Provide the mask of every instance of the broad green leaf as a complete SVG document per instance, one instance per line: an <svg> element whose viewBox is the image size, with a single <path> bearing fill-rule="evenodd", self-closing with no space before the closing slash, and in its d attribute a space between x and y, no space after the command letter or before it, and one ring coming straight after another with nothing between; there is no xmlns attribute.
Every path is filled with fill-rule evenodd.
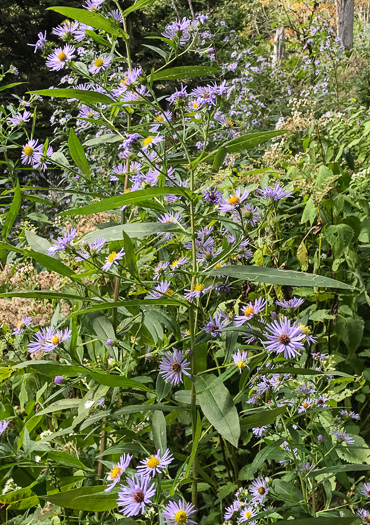
<svg viewBox="0 0 370 525"><path fill-rule="evenodd" d="M153 81L175 80L191 78L201 76L208 76L216 74L218 71L216 68L207 66L181 66L177 67L155 71L153 75Z"/></svg>
<svg viewBox="0 0 370 525"><path fill-rule="evenodd" d="M110 34L115 36L128 38L128 35L123 30L119 28L117 24L110 19L108 19L97 13L83 9L72 8L68 7L56 6L47 8L48 10L52 10L57 12L65 16L73 19L78 21L82 23L104 31Z"/></svg>
<svg viewBox="0 0 370 525"><path fill-rule="evenodd" d="M226 149L227 153L232 153L241 151L253 148L256 146L273 138L281 135L288 132L285 130L279 130L275 131L271 131L254 133L247 134L224 143L222 147Z"/></svg>
<svg viewBox="0 0 370 525"><path fill-rule="evenodd" d="M323 184L327 178L329 178L333 176L333 172L327 167L323 165L319 169L318 175L315 184L316 188L320 188Z"/></svg>
<svg viewBox="0 0 370 525"><path fill-rule="evenodd" d="M19 180L18 181L14 193L14 197L6 216L2 231L2 239L5 240L8 238L9 234L14 223L21 206L21 201L22 197L20 189Z"/></svg>
<svg viewBox="0 0 370 525"><path fill-rule="evenodd" d="M138 280L139 278L136 255L135 254L135 244L123 229L122 233L124 241L125 257L125 265L133 278Z"/></svg>
<svg viewBox="0 0 370 525"><path fill-rule="evenodd" d="M195 382L196 392L204 392L196 397L205 416L221 436L230 442L233 446L237 447L240 435L240 426L238 413L233 401L232 397L227 388L222 383L210 389L207 388L218 378L213 374L207 374L195 378Z"/></svg>
<svg viewBox="0 0 370 525"><path fill-rule="evenodd" d="M152 415L152 426L153 440L155 448L160 450L162 454L166 451L167 447L166 419L162 411L154 411Z"/></svg>
<svg viewBox="0 0 370 525"><path fill-rule="evenodd" d="M285 440L281 438L276 440L272 443L268 445L258 452L254 458L252 463L249 467L248 475L251 480L255 474L260 468L266 460L274 457L274 453L280 446L283 442Z"/></svg>
<svg viewBox="0 0 370 525"><path fill-rule="evenodd" d="M202 423L199 411L197 411L197 423L193 441L191 455L190 455L186 471L185 478L189 477L192 465L197 451L202 429Z"/></svg>
<svg viewBox="0 0 370 525"><path fill-rule="evenodd" d="M214 159L212 167L214 170L218 170L222 165L224 161L227 154L227 151L225 147L223 146L218 149Z"/></svg>
<svg viewBox="0 0 370 525"><path fill-rule="evenodd" d="M89 36L96 42L101 45L110 49L111 48L111 44L105 39L93 31L91 30L85 30L85 34Z"/></svg>
<svg viewBox="0 0 370 525"><path fill-rule="evenodd" d="M172 384L168 382L165 382L161 375L159 374L157 375L156 386L157 399L159 403L160 402L171 392L172 388Z"/></svg>
<svg viewBox="0 0 370 525"><path fill-rule="evenodd" d="M347 464L345 465L331 466L316 470L311 472L306 476L309 478L320 476L327 473L335 475L339 472L353 472L370 470L370 465L358 464Z"/></svg>
<svg viewBox="0 0 370 525"><path fill-rule="evenodd" d="M67 465L76 467L76 468L85 470L86 468L84 464L77 458L76 457L71 455L64 452L56 451L50 451L47 456L49 460L50 459L58 463L65 464Z"/></svg>
<svg viewBox="0 0 370 525"><path fill-rule="evenodd" d="M283 480L275 479L272 484L274 492L278 494L283 500L291 502L302 502L303 498L302 492L296 488L293 484Z"/></svg>
<svg viewBox="0 0 370 525"><path fill-rule="evenodd" d="M354 235L354 231L349 225L345 224L338 224L336 225L331 225L325 229L325 236L332 248L334 256L338 259L350 245Z"/></svg>
<svg viewBox="0 0 370 525"><path fill-rule="evenodd" d="M100 384L111 387L127 388L131 389L148 390L148 388L144 384L129 378L115 374L106 373L88 370L88 374Z"/></svg>
<svg viewBox="0 0 370 525"><path fill-rule="evenodd" d="M34 417L51 413L78 408L81 402L81 399L63 399L54 402L46 408L42 410L35 413Z"/></svg>
<svg viewBox="0 0 370 525"><path fill-rule="evenodd" d="M71 127L68 139L68 145L71 157L84 176L89 180L91 179L91 172L85 153L81 144L76 134Z"/></svg>
<svg viewBox="0 0 370 525"><path fill-rule="evenodd" d="M49 255L48 253L48 249L52 244L46 239L35 234L35 233L26 230L25 233L26 239L29 245L33 251L41 253L45 255Z"/></svg>
<svg viewBox="0 0 370 525"><path fill-rule="evenodd" d="M310 222L311 227L317 215L317 208L312 197L310 197L306 203L305 207L302 214L301 220L301 224L303 224L307 222Z"/></svg>
<svg viewBox="0 0 370 525"><path fill-rule="evenodd" d="M355 464L359 463L363 463L370 464L370 449L365 441L361 436L355 435L349 436L354 440L354 444L349 444L346 446L338 446L336 450L339 457L346 462Z"/></svg>
<svg viewBox="0 0 370 525"><path fill-rule="evenodd" d="M280 270L272 268L253 266L231 265L233 266L225 266L219 269L214 269L206 273L213 275L222 275L243 280L249 280L253 282L259 282L280 285L310 287L335 288L351 291L355 288L342 282L324 276L288 270Z"/></svg>
<svg viewBox="0 0 370 525"><path fill-rule="evenodd" d="M116 134L112 133L108 134L104 134L92 139L90 139L85 142L84 141L84 146L92 146L104 144L108 144L122 142L122 137Z"/></svg>
<svg viewBox="0 0 370 525"><path fill-rule="evenodd" d="M165 62L167 59L167 53L161 49L156 46L146 45L147 44L142 44L142 46L150 49L158 54L164 58Z"/></svg>
<svg viewBox="0 0 370 525"><path fill-rule="evenodd" d="M115 332L111 322L107 317L99 313L92 313L90 316L93 329L98 338L104 343L109 339L115 339ZM78 310L76 313L79 314Z"/></svg>
<svg viewBox="0 0 370 525"><path fill-rule="evenodd" d="M105 199L99 202L84 207L67 210L61 213L62 216L69 215L78 215L93 214L114 209L129 204L139 204L157 196L170 195L176 195L189 196L189 191L183 188L165 187L160 188L154 188L143 190L133 192Z"/></svg>
<svg viewBox="0 0 370 525"><path fill-rule="evenodd" d="M307 249L305 244L302 240L297 250L297 258L301 266L302 270L306 270L308 267L309 262Z"/></svg>
<svg viewBox="0 0 370 525"><path fill-rule="evenodd" d="M110 104L115 101L106 95L99 93L91 91L80 90L74 89L58 89L49 89L27 92L30 94L36 94L41 96L61 98L76 99L88 105L93 104Z"/></svg>
<svg viewBox="0 0 370 525"><path fill-rule="evenodd" d="M124 239L123 238L123 231L132 238L141 238L158 233L175 232L180 233L184 233L184 229L174 224L153 223L131 223L109 227L89 233L81 241L81 243L88 242L100 237L105 239L110 242Z"/></svg>
<svg viewBox="0 0 370 525"><path fill-rule="evenodd" d="M135 11L146 7L154 3L155 0L138 0L137 2L132 5L132 6L123 11L123 17L125 17L129 15L130 13Z"/></svg>
<svg viewBox="0 0 370 525"><path fill-rule="evenodd" d="M129 405L118 409L111 413L112 416L119 416L125 414L131 414L144 412L148 411L159 410L165 412L170 412L179 410L178 406L155 404L148 405L142 404L144 405Z"/></svg>
<svg viewBox="0 0 370 525"><path fill-rule="evenodd" d="M104 490L107 487L104 485L97 486L87 486L52 495L48 495L42 498L61 507L77 510L96 512L101 512L111 510L117 508L117 494L105 493Z"/></svg>
<svg viewBox="0 0 370 525"><path fill-rule="evenodd" d="M59 376L57 375L68 377L75 377L81 374L87 375L89 370L81 366L69 365L51 361L34 360L30 360L17 364L12 367L14 370L26 368L32 369L42 374L52 377Z"/></svg>
<svg viewBox="0 0 370 525"><path fill-rule="evenodd" d="M363 337L365 324L364 323L364 319L358 316L352 317L346 317L338 316L335 327L335 331L344 342L349 352L354 353L360 345Z"/></svg>
<svg viewBox="0 0 370 525"><path fill-rule="evenodd" d="M246 430L259 427L268 425L274 423L276 418L277 417L285 412L286 408L285 406L273 409L264 409L254 414L248 416L240 421L240 423L242 430Z"/></svg>

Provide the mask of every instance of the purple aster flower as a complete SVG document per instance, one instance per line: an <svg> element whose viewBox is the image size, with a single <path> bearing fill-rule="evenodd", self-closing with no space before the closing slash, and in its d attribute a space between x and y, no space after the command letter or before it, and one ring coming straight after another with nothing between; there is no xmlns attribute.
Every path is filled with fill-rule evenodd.
<svg viewBox="0 0 370 525"><path fill-rule="evenodd" d="M107 242L105 238L100 238L100 237L95 239L89 243L89 248L91 252L99 253L106 243Z"/></svg>
<svg viewBox="0 0 370 525"><path fill-rule="evenodd" d="M355 440L345 432L343 431L339 431L332 431L332 434L337 437L338 440L347 444L351 444L355 443Z"/></svg>
<svg viewBox="0 0 370 525"><path fill-rule="evenodd" d="M119 87L115 89L112 91L114 95L114 96L118 97L124 93L125 93L129 86L138 80L138 79L143 73L141 68L137 68L133 68L132 71L128 70L123 73L123 78L121 79Z"/></svg>
<svg viewBox="0 0 370 525"><path fill-rule="evenodd" d="M50 343L50 339L54 336L55 332L55 328L42 328L41 331L34 333L34 340L29 343L28 349L29 353L33 353L37 351L41 351L48 352L52 350Z"/></svg>
<svg viewBox="0 0 370 525"><path fill-rule="evenodd" d="M307 342L308 344L312 344L316 343L317 339L309 334L311 333L311 332L309 328L306 326L300 323L298 323L298 326L304 335L304 338L302 342Z"/></svg>
<svg viewBox="0 0 370 525"><path fill-rule="evenodd" d="M153 277L156 280L158 280L168 267L169 265L169 263L165 261L166 262L159 262L159 264L155 267Z"/></svg>
<svg viewBox="0 0 370 525"><path fill-rule="evenodd" d="M320 395L316 400L315 402L317 406L326 408L326 405L327 401L329 401L329 398L325 397L324 395Z"/></svg>
<svg viewBox="0 0 370 525"><path fill-rule="evenodd" d="M240 514L239 523L243 523L247 521L252 517L256 515L256 511L253 507L249 506L242 506L240 509ZM255 522L251 522L252 524L257 522L253 521Z"/></svg>
<svg viewBox="0 0 370 525"><path fill-rule="evenodd" d="M5 431L9 424L10 423L4 420L1 420L0 423L0 435Z"/></svg>
<svg viewBox="0 0 370 525"><path fill-rule="evenodd" d="M110 16L117 22L121 24L123 23L122 15L118 9L114 9L108 12L109 17Z"/></svg>
<svg viewBox="0 0 370 525"><path fill-rule="evenodd" d="M301 403L298 409L298 413L305 413L312 405L312 400L308 398Z"/></svg>
<svg viewBox="0 0 370 525"><path fill-rule="evenodd" d="M287 309L292 308L296 308L300 306L304 303L304 299L293 297L292 299L288 300L278 300L277 299L276 304L282 307Z"/></svg>
<svg viewBox="0 0 370 525"><path fill-rule="evenodd" d="M37 163L32 167L42 169L40 170L45 171L50 163L50 162L47 160L51 158L54 152L52 146L48 146L45 156L43 153L40 157ZM43 149L44 151L44 147L43 145Z"/></svg>
<svg viewBox="0 0 370 525"><path fill-rule="evenodd" d="M217 190L217 186L213 188L210 187L206 188L203 192L204 199L209 203L212 204L217 204L221 203L223 199L221 191Z"/></svg>
<svg viewBox="0 0 370 525"><path fill-rule="evenodd" d="M155 494L156 489L149 476L142 476L136 475L131 478L126 478L126 482L128 486L122 486L121 490L118 494L118 498L117 503L118 507L123 507L121 511L124 516L127 517L136 516L141 513L144 513L145 509L145 505L153 503L151 499Z"/></svg>
<svg viewBox="0 0 370 525"><path fill-rule="evenodd" d="M87 35L86 32L87 30L91 30L95 29L91 26L82 23L78 25L78 28L75 32L75 33L74 37L76 41L80 42L85 39ZM78 49L82 49L84 48L80 48Z"/></svg>
<svg viewBox="0 0 370 525"><path fill-rule="evenodd" d="M47 35L47 31L43 32L45 33L39 32L38 35L38 39L36 43L35 44L31 44L29 43L26 45L34 47L34 52L35 54L38 50L43 48L47 42L46 35Z"/></svg>
<svg viewBox="0 0 370 525"><path fill-rule="evenodd" d="M258 197L265 198L269 198L275 201L276 201L291 195L293 191L288 191L283 188L280 184L276 183L274 187L270 187L267 185L262 189L257 189L256 192L256 196Z"/></svg>
<svg viewBox="0 0 370 525"><path fill-rule="evenodd" d="M51 351L58 347L59 344L65 341L71 337L72 333L73 332L69 329L61 330L54 331L56 330L52 329L54 333L53 334L50 338L48 343L49 347L49 351Z"/></svg>
<svg viewBox="0 0 370 525"><path fill-rule="evenodd" d="M229 325L231 321L228 317L223 311L219 310L213 317L209 314L209 321L201 328L206 332L210 333L212 338L220 337L223 334L221 333L222 329Z"/></svg>
<svg viewBox="0 0 370 525"><path fill-rule="evenodd" d="M118 265L118 261L122 260L125 254L125 251L123 247L119 252L111 252L106 258L105 264L102 266L102 270L108 271L114 265Z"/></svg>
<svg viewBox="0 0 370 525"><path fill-rule="evenodd" d="M90 73L95 74L99 73L100 71L104 71L111 63L113 59L113 57L109 55L103 54L94 60L88 69L89 69Z"/></svg>
<svg viewBox="0 0 370 525"><path fill-rule="evenodd" d="M241 208L242 215L243 213L243 218L248 221L251 225L252 227L256 226L257 223L261 221L261 217L259 213L257 208L253 205L245 204L246 205ZM236 220L240 220L239 214L235 209L233 212Z"/></svg>
<svg viewBox="0 0 370 525"><path fill-rule="evenodd" d="M54 255L60 251L64 251L69 244L73 241L76 235L77 231L78 230L74 228L70 228L64 233L63 237L58 237L57 240L53 240L54 245L48 248L48 252L49 254Z"/></svg>
<svg viewBox="0 0 370 525"><path fill-rule="evenodd" d="M183 500L175 502L171 500L163 511L162 516L167 524L173 525L186 524L192 525L196 525L196 522L189 517L195 513L195 507L191 504Z"/></svg>
<svg viewBox="0 0 370 525"><path fill-rule="evenodd" d="M101 7L105 0L86 0L85 4L82 5L83 8L88 10L91 11L97 10Z"/></svg>
<svg viewBox="0 0 370 525"><path fill-rule="evenodd" d="M370 483L364 483L364 484L360 491L361 494L369 498L370 496Z"/></svg>
<svg viewBox="0 0 370 525"><path fill-rule="evenodd" d="M22 164L29 164L36 165L39 161L42 154L43 149L43 145L38 143L38 139L31 139L23 146L21 158Z"/></svg>
<svg viewBox="0 0 370 525"><path fill-rule="evenodd" d="M186 86L184 87L181 83L181 88L180 90L176 90L171 96L166 99L168 101L172 104L174 104L178 102L183 102L187 100L189 96L189 95L186 90Z"/></svg>
<svg viewBox="0 0 370 525"><path fill-rule="evenodd" d="M56 376L54 379L54 383L58 385L62 384L63 382L63 376Z"/></svg>
<svg viewBox="0 0 370 525"><path fill-rule="evenodd" d="M242 195L241 194L241 190L237 189L235 193L235 194L230 195L227 199L222 201L219 205L219 211L225 213L230 212L238 208L242 202L248 198L249 194L249 190L245 189Z"/></svg>
<svg viewBox="0 0 370 525"><path fill-rule="evenodd" d="M165 140L164 137L158 135L157 137L147 136L143 141L143 151L147 151L148 149L153 147L153 146L158 144L164 141Z"/></svg>
<svg viewBox="0 0 370 525"><path fill-rule="evenodd" d="M240 374L242 373L243 369L247 366L248 356L247 351L241 351L239 348L238 351L232 356L235 364L239 369Z"/></svg>
<svg viewBox="0 0 370 525"><path fill-rule="evenodd" d="M344 417L350 418L355 420L359 420L361 419L359 414L354 413L356 412L345 410L347 409L342 409L344 410L340 410L339 414L343 416Z"/></svg>
<svg viewBox="0 0 370 525"><path fill-rule="evenodd" d="M181 266L185 265L188 261L189 260L185 257L182 257L182 258L174 260L170 265L170 269L172 270L176 270L180 268ZM174 274L169 274L172 275Z"/></svg>
<svg viewBox="0 0 370 525"><path fill-rule="evenodd" d="M268 376L263 376L262 375L261 380L257 385L257 395L261 395L270 390L274 392L278 391L283 385L281 380L279 374L273 374L272 376L266 377Z"/></svg>
<svg viewBox="0 0 370 525"><path fill-rule="evenodd" d="M225 509L224 520L225 522L230 520L233 518L235 513L237 513L240 509L241 505L239 501L234 501L230 506Z"/></svg>
<svg viewBox="0 0 370 525"><path fill-rule="evenodd" d="M266 300L261 297L252 302L249 302L246 306L242 308L240 315L235 317L235 321L234 322L235 326L240 326L251 319L255 315L259 313L264 309L266 304Z"/></svg>
<svg viewBox="0 0 370 525"><path fill-rule="evenodd" d="M10 124L13 127L24 124L30 120L31 114L29 111L25 110L24 111L17 114L11 117L8 117L7 120Z"/></svg>
<svg viewBox="0 0 370 525"><path fill-rule="evenodd" d="M192 26L192 21L184 17L180 22L180 20L173 22L165 27L165 29L162 33L162 36L171 40L177 40L180 46L185 45L188 40L190 40L191 36L189 30Z"/></svg>
<svg viewBox="0 0 370 525"><path fill-rule="evenodd" d="M13 335L21 335L26 327L30 326L32 323L32 318L28 316L25 316L27 317L23 317L20 321L17 322L16 327L13 331Z"/></svg>
<svg viewBox="0 0 370 525"><path fill-rule="evenodd" d="M319 434L317 437L318 442L321 443L323 440L323 435Z"/></svg>
<svg viewBox="0 0 370 525"><path fill-rule="evenodd" d="M77 22L73 21L66 20L63 24L58 26L52 30L52 34L56 35L63 39L66 39L70 37L73 37L79 25Z"/></svg>
<svg viewBox="0 0 370 525"><path fill-rule="evenodd" d="M363 521L366 525L368 525L370 522L370 511L365 509L358 509L356 512L356 513Z"/></svg>
<svg viewBox="0 0 370 525"><path fill-rule="evenodd" d="M324 354L320 352L313 352L312 355L313 359L316 359L320 361L323 361L327 358L328 354Z"/></svg>
<svg viewBox="0 0 370 525"><path fill-rule="evenodd" d="M183 382L183 378L182 374L184 374L191 378L189 371L190 369L190 363L183 356L183 351L181 351L174 349L173 353L169 352L166 352L165 356L161 359L159 367L160 369L160 374L166 382L169 382L176 386Z"/></svg>
<svg viewBox="0 0 370 525"><path fill-rule="evenodd" d="M146 298L151 299L158 299L162 297L163 295L167 295L169 296L173 295L174 291L170 288L171 284L169 281L162 281L157 285L156 285L155 289L150 292L146 297Z"/></svg>
<svg viewBox="0 0 370 525"><path fill-rule="evenodd" d="M263 342L268 351L274 351L278 354L283 353L286 359L290 359L300 355L300 351L304 349L302 341L305 337L300 327L292 324L290 320L285 317L283 319L275 320L266 326L267 333L263 334L267 340Z"/></svg>
<svg viewBox="0 0 370 525"><path fill-rule="evenodd" d="M122 475L127 469L129 465L132 458L131 454L125 454L121 456L119 461L110 471L107 477L107 481L112 483L103 491L105 492L110 492L120 480Z"/></svg>
<svg viewBox="0 0 370 525"><path fill-rule="evenodd" d="M252 501L260 503L266 496L269 492L269 488L267 484L268 479L266 478L259 477L251 483L251 485L249 491L252 495L253 497Z"/></svg>
<svg viewBox="0 0 370 525"><path fill-rule="evenodd" d="M266 425L268 426L264 426L253 428L252 429L252 433L257 437L262 437L265 433L265 431L272 425Z"/></svg>
<svg viewBox="0 0 370 525"><path fill-rule="evenodd" d="M305 462L301 465L300 469L300 473L301 472L311 471L313 468L313 464L309 462Z"/></svg>
<svg viewBox="0 0 370 525"><path fill-rule="evenodd" d="M158 218L158 221L164 224L181 224L182 220L181 219L180 213L176 212L177 213L166 213ZM170 240L172 238L172 234L168 231L164 236L165 241L166 240ZM157 235L162 235L161 233L157 233Z"/></svg>
<svg viewBox="0 0 370 525"><path fill-rule="evenodd" d="M212 285L211 285L207 287L203 284L196 284L193 289L184 289L185 293L184 295L186 299L190 302L195 298L200 298L202 294L203 295L207 293L212 289Z"/></svg>
<svg viewBox="0 0 370 525"><path fill-rule="evenodd" d="M107 339L106 344L105 342L106 346L112 346L114 341L114 340L110 338L111 339Z"/></svg>
<svg viewBox="0 0 370 525"><path fill-rule="evenodd" d="M146 476L150 476L154 477L157 473L160 474L174 459L168 448L161 457L161 451L157 449L157 453L141 461L137 468L138 474Z"/></svg>
<svg viewBox="0 0 370 525"><path fill-rule="evenodd" d="M48 55L46 62L46 66L53 71L57 71L61 70L65 66L68 61L73 59L76 55L74 54L75 48L71 45L65 45L63 48L59 47L52 53Z"/></svg>

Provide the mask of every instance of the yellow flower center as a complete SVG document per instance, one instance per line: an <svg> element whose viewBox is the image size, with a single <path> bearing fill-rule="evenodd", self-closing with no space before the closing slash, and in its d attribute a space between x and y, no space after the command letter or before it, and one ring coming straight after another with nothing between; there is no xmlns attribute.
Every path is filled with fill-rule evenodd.
<svg viewBox="0 0 370 525"><path fill-rule="evenodd" d="M122 78L121 83L122 85L127 86L128 82L128 78L127 77L123 79Z"/></svg>
<svg viewBox="0 0 370 525"><path fill-rule="evenodd" d="M143 142L145 146L146 146L152 143L153 139L153 137L149 136L146 138L145 138Z"/></svg>
<svg viewBox="0 0 370 525"><path fill-rule="evenodd" d="M104 62L102 58L98 58L94 63L95 66L97 67L101 67L104 63Z"/></svg>
<svg viewBox="0 0 370 525"><path fill-rule="evenodd" d="M110 477L111 479L115 479L120 476L122 470L121 468L116 466L110 472Z"/></svg>
<svg viewBox="0 0 370 525"><path fill-rule="evenodd" d="M228 198L228 201L230 205L235 205L239 204L240 200L240 199L237 195L233 195Z"/></svg>
<svg viewBox="0 0 370 525"><path fill-rule="evenodd" d="M186 525L188 522L188 516L185 510L178 510L174 515L174 519L176 523L182 525Z"/></svg>
<svg viewBox="0 0 370 525"><path fill-rule="evenodd" d="M195 286L194 291L203 291L205 287L203 284L199 284Z"/></svg>
<svg viewBox="0 0 370 525"><path fill-rule="evenodd" d="M161 121L161 122L164 121L164 117L161 115L160 115L156 117L156 120Z"/></svg>
<svg viewBox="0 0 370 525"><path fill-rule="evenodd" d="M171 269L175 269L176 268L178 264L178 260L175 260L171 265Z"/></svg>
<svg viewBox="0 0 370 525"><path fill-rule="evenodd" d="M304 409L308 408L309 404L306 402L305 401L302 405L302 406Z"/></svg>
<svg viewBox="0 0 370 525"><path fill-rule="evenodd" d="M227 121L226 121L228 126L231 127L233 127L233 124L231 120L227 119Z"/></svg>
<svg viewBox="0 0 370 525"><path fill-rule="evenodd" d="M249 306L244 309L244 315L247 316L253 315L255 312L255 310L253 306Z"/></svg>
<svg viewBox="0 0 370 525"><path fill-rule="evenodd" d="M152 469L156 468L160 463L160 460L157 458L152 456L152 457L149 458L147 462L147 466Z"/></svg>
<svg viewBox="0 0 370 525"><path fill-rule="evenodd" d="M215 265L215 269L219 269L223 266L219 263L218 263Z"/></svg>
<svg viewBox="0 0 370 525"><path fill-rule="evenodd" d="M23 150L24 155L29 156L31 156L34 150L31 146L25 146Z"/></svg>
<svg viewBox="0 0 370 525"><path fill-rule="evenodd" d="M130 190L132 189L128 188L124 190L124 194L130 193L132 191Z"/></svg>
<svg viewBox="0 0 370 525"><path fill-rule="evenodd" d="M51 341L53 345L57 345L59 343L60 339L57 335L54 335L51 339Z"/></svg>
<svg viewBox="0 0 370 525"><path fill-rule="evenodd" d="M170 296L173 295L174 291L172 289L168 289L165 293L167 293L165 294Z"/></svg>
<svg viewBox="0 0 370 525"><path fill-rule="evenodd" d="M198 108L198 103L196 102L193 103L193 108L196 109Z"/></svg>
<svg viewBox="0 0 370 525"><path fill-rule="evenodd" d="M66 61L67 57L67 56L62 50L57 56L58 60L62 62Z"/></svg>
<svg viewBox="0 0 370 525"><path fill-rule="evenodd" d="M309 335L310 331L310 329L306 326L302 324L301 323L300 328L301 330L304 334Z"/></svg>
<svg viewBox="0 0 370 525"><path fill-rule="evenodd" d="M23 322L22 320L21 320L17 322L16 327L19 328L22 326Z"/></svg>
<svg viewBox="0 0 370 525"><path fill-rule="evenodd" d="M246 366L244 362L245 361L240 360L239 362L238 360L237 367L239 367L241 369L245 367Z"/></svg>
<svg viewBox="0 0 370 525"><path fill-rule="evenodd" d="M248 519L252 516L252 513L250 511L246 511L244 515L245 518Z"/></svg>
<svg viewBox="0 0 370 525"><path fill-rule="evenodd" d="M261 487L258 488L258 491L261 495L265 493L265 488L261 486Z"/></svg>
<svg viewBox="0 0 370 525"><path fill-rule="evenodd" d="M113 262L116 258L117 257L117 253L115 252L113 252L107 257L107 261L110 263L114 263Z"/></svg>

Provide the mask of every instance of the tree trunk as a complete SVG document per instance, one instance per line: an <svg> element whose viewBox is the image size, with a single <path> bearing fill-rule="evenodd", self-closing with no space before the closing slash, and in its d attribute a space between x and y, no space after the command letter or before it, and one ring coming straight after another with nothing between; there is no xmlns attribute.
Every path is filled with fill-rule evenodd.
<svg viewBox="0 0 370 525"><path fill-rule="evenodd" d="M345 49L350 49L353 44L353 32L354 10L354 0L340 0L339 14L338 27L338 34Z"/></svg>
<svg viewBox="0 0 370 525"><path fill-rule="evenodd" d="M272 65L275 65L279 63L282 59L284 55L285 43L285 31L284 27L282 27L277 29L274 40L274 48L272 56Z"/></svg>

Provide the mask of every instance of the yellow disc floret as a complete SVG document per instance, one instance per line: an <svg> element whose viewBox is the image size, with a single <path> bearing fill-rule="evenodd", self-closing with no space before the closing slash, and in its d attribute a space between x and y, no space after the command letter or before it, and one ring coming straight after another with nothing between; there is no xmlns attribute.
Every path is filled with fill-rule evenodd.
<svg viewBox="0 0 370 525"><path fill-rule="evenodd" d="M62 51L57 55L57 59L58 58L60 62L65 62L67 59L67 55Z"/></svg>
<svg viewBox="0 0 370 525"><path fill-rule="evenodd" d="M194 291L199 292L203 291L205 287L203 284L199 284L194 287Z"/></svg>
<svg viewBox="0 0 370 525"><path fill-rule="evenodd" d="M152 143L153 141L153 137L149 136L145 138L143 142L145 146L146 146Z"/></svg>
<svg viewBox="0 0 370 525"><path fill-rule="evenodd" d="M94 66L99 67L101 67L104 63L103 59L102 58L98 58L95 62L94 60Z"/></svg>
<svg viewBox="0 0 370 525"><path fill-rule="evenodd" d="M113 263L117 256L117 253L116 252L112 252L107 258L107 260L109 263Z"/></svg>
<svg viewBox="0 0 370 525"><path fill-rule="evenodd" d="M147 462L147 467L153 469L157 467L160 463L160 461L157 457L153 456L149 458Z"/></svg>
<svg viewBox="0 0 370 525"><path fill-rule="evenodd" d="M237 195L233 195L228 198L228 200L229 204L234 206L235 205L239 204L240 200L240 199Z"/></svg>
<svg viewBox="0 0 370 525"><path fill-rule="evenodd" d="M116 466L110 472L110 477L111 479L115 479L120 476L122 470L121 468Z"/></svg>
<svg viewBox="0 0 370 525"><path fill-rule="evenodd" d="M31 156L34 150L31 146L25 146L23 150L24 155L29 156Z"/></svg>
<svg viewBox="0 0 370 525"><path fill-rule="evenodd" d="M175 524L176 523L182 525L186 525L188 522L188 514L183 510L178 510L174 515Z"/></svg>

